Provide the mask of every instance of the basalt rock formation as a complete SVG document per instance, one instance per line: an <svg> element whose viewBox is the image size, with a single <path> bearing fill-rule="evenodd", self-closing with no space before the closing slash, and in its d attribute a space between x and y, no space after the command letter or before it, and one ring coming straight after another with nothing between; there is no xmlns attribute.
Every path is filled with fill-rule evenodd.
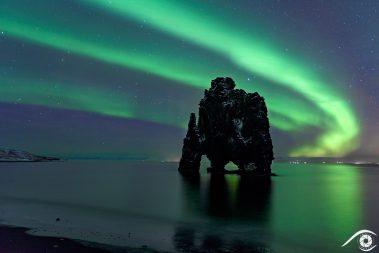
<svg viewBox="0 0 379 253"><path fill-rule="evenodd" d="M183 143L182 155L179 166L179 171L184 174L193 173L198 173L202 155L206 155L211 162L211 166L208 171L213 172L228 173L223 167L230 161L237 165L239 169L235 173L245 173L249 172L259 175L271 175L271 164L273 159L273 147L269 129L270 127L268 118L267 109L264 98L257 93L247 93L240 89L235 89L235 82L229 77L223 78L219 77L212 81L211 88L205 91L204 98L200 101L199 108L199 118L197 124L195 114L191 113L186 136Z"/></svg>

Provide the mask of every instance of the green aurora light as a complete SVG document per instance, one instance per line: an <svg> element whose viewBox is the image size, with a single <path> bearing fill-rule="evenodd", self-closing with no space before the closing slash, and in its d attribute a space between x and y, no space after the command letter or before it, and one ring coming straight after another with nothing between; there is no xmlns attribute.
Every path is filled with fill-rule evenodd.
<svg viewBox="0 0 379 253"><path fill-rule="evenodd" d="M276 47L265 41L261 41L248 34L240 32L230 23L225 22L223 17L212 15L207 16L176 1L151 1L147 0L131 1L115 0L111 2L99 0L83 0L86 5L121 15L121 17L138 21L169 35L186 40L221 55L249 73L257 75L268 81L272 85L281 86L287 93L270 93L272 87L247 83L239 72L231 74L236 80L238 87L251 91L256 90L265 96L270 110L272 126L282 130L296 132L308 127L320 128L325 131L311 144L297 148L289 153L294 156L337 156L345 154L355 148L358 143L359 127L354 111L337 89L308 69L306 64L292 57L284 56ZM95 35L87 31L85 24L74 28L53 20L47 21L43 13L19 13L13 8L1 8L0 13L0 24L7 35L61 50L68 50L74 53L112 64L147 72L197 88L206 89L210 80L216 76L229 74L229 69L211 68L212 63L184 62L178 63L171 55L157 52L152 56L133 49L132 43L117 43L109 39L97 40ZM144 114L137 113L132 103L128 103L128 97L116 96L110 100L102 98L103 91L94 87L83 96L83 91L71 84L60 83L57 89L45 89L50 84L35 81L34 85L40 87L37 95L30 87L30 81L22 80L10 84L8 80L0 79L2 96L1 101L14 101L16 94L26 97L20 103L39 104L70 109L89 111L112 116L142 119L179 126L185 126L187 122L179 122L169 115L166 117L152 108L148 108ZM65 103L56 103L56 101L42 99L47 95L54 97L62 96L60 91L64 90ZM292 93L296 93L309 103L293 99Z"/></svg>

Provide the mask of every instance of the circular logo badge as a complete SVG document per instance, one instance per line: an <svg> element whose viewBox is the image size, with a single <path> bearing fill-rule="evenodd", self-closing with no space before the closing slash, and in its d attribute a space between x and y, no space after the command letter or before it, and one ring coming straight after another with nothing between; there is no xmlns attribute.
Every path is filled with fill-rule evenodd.
<svg viewBox="0 0 379 253"><path fill-rule="evenodd" d="M371 248L371 247L374 243L374 239L373 238L370 234L366 233L362 233L361 236L358 237L358 244L360 249L364 251L365 251Z"/></svg>

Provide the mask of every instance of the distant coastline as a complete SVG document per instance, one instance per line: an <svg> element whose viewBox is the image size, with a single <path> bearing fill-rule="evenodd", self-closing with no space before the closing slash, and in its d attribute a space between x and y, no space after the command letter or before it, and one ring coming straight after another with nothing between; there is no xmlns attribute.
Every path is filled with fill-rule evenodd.
<svg viewBox="0 0 379 253"><path fill-rule="evenodd" d="M58 158L45 156L35 155L28 152L14 149L0 149L0 162L39 162L52 161L56 161L61 160Z"/></svg>
<svg viewBox="0 0 379 253"><path fill-rule="evenodd" d="M348 158L340 157L342 158L332 157L276 157L274 161L274 162L279 163L287 163L295 165L300 164L331 164L350 165L371 166L379 166L379 161L376 160L378 159L366 158Z"/></svg>

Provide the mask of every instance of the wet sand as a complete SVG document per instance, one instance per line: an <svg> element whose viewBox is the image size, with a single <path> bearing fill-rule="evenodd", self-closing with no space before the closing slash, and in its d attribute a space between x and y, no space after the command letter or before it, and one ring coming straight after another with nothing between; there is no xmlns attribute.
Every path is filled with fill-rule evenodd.
<svg viewBox="0 0 379 253"><path fill-rule="evenodd" d="M142 246L141 248L126 248L116 247L83 241L77 241L65 238L41 236L31 235L27 233L28 229L15 227L0 226L0 253L11 253L162 253L164 252L150 249L146 246ZM176 235L175 242L178 252L203 253L275 253L270 248L249 245L246 247L242 242L238 243L231 248L223 246L221 241L217 238L208 237L201 247L195 247L193 240L193 233L182 233Z"/></svg>
<svg viewBox="0 0 379 253"><path fill-rule="evenodd" d="M0 229L0 252L13 253L67 253L71 252L80 253L108 253L112 251L104 250L90 246L85 246L84 244L71 240L63 238L48 237L34 236L27 234L28 229L24 228L7 227L3 226Z"/></svg>

